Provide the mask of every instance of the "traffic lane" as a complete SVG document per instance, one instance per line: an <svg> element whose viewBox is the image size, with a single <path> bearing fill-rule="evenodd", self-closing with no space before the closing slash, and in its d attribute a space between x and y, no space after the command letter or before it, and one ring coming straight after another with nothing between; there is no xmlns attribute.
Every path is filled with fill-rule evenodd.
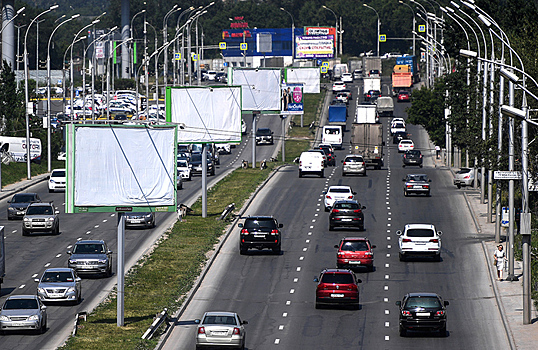
<svg viewBox="0 0 538 350"><path fill-rule="evenodd" d="M301 218L307 213L311 213L317 208L321 208L319 201L305 201L301 193L315 193L319 195L319 188L324 184L324 180L316 177L304 177L298 184L298 171L296 166L287 166L278 171L269 184L262 189L244 215L274 215L283 225L282 254L278 256L274 255L266 250L262 251L251 250L248 255L239 255L239 230L235 228L225 243L201 285L178 322L165 345L165 349L194 348L196 328L191 322L202 316L205 311L216 310L228 310L238 312L242 318L249 321L247 328L247 349L259 349L273 344L272 336L279 331L281 315L279 309L284 306L294 282L290 281L293 277L286 267L297 263L303 250L303 238L297 238L297 232L307 232L311 224Z"/></svg>

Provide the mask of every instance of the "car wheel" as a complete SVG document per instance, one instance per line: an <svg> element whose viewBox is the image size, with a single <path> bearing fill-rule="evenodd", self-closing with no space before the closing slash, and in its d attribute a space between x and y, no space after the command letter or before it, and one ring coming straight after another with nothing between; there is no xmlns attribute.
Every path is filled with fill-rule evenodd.
<svg viewBox="0 0 538 350"><path fill-rule="evenodd" d="M8 215L8 220L13 220L13 217L9 216Z"/></svg>
<svg viewBox="0 0 538 350"><path fill-rule="evenodd" d="M324 171L323 169L320 173L320 178L324 178Z"/></svg>
<svg viewBox="0 0 538 350"><path fill-rule="evenodd" d="M299 169L299 178L302 178L302 174L303 175L301 171Z"/></svg>
<svg viewBox="0 0 538 350"><path fill-rule="evenodd" d="M329 231L333 231L334 230L334 226L333 225L329 225Z"/></svg>
<svg viewBox="0 0 538 350"><path fill-rule="evenodd" d="M273 253L277 255L280 255L281 251L281 247L280 245L277 247L272 248Z"/></svg>
<svg viewBox="0 0 538 350"><path fill-rule="evenodd" d="M330 211L329 207L325 207L325 212L329 212Z"/></svg>
<svg viewBox="0 0 538 350"><path fill-rule="evenodd" d="M399 253L399 260L401 261L405 261L405 256L401 253Z"/></svg>
<svg viewBox="0 0 538 350"><path fill-rule="evenodd" d="M187 180L190 181L192 180L192 177L189 173L189 178L188 176Z"/></svg>
<svg viewBox="0 0 538 350"><path fill-rule="evenodd" d="M76 304L80 304L82 300L81 293L80 293L77 299Z"/></svg>
<svg viewBox="0 0 538 350"><path fill-rule="evenodd" d="M112 275L112 268L110 265L106 272L106 277L111 277Z"/></svg>
<svg viewBox="0 0 538 350"><path fill-rule="evenodd" d="M47 190L50 192L48 193L52 193L55 191L51 189Z"/></svg>
<svg viewBox="0 0 538 350"><path fill-rule="evenodd" d="M408 195L407 191L404 191L404 196L407 197Z"/></svg>
<svg viewBox="0 0 538 350"><path fill-rule="evenodd" d="M439 332L441 337L447 337L446 325L440 329Z"/></svg>
<svg viewBox="0 0 538 350"><path fill-rule="evenodd" d="M368 176L367 175L366 170L363 174L364 177Z"/></svg>
<svg viewBox="0 0 538 350"><path fill-rule="evenodd" d="M420 168L424 168L423 167L422 163L421 165L419 165Z"/></svg>
<svg viewBox="0 0 538 350"><path fill-rule="evenodd" d="M247 254L248 250L249 249L247 249L242 246L240 246L240 255L243 255Z"/></svg>
<svg viewBox="0 0 538 350"><path fill-rule="evenodd" d="M399 329L399 333L400 337L405 337L406 335L406 330L400 327Z"/></svg>
<svg viewBox="0 0 538 350"><path fill-rule="evenodd" d="M344 172L342 172L342 176L345 176L348 175Z"/></svg>
<svg viewBox="0 0 538 350"><path fill-rule="evenodd" d="M456 185L458 189L461 189L461 184L458 184Z"/></svg>
<svg viewBox="0 0 538 350"><path fill-rule="evenodd" d="M317 309L321 309L321 304L320 304L316 302L315 304L315 308Z"/></svg>
<svg viewBox="0 0 538 350"><path fill-rule="evenodd" d="M405 164L403 164L402 167L405 168Z"/></svg>
<svg viewBox="0 0 538 350"><path fill-rule="evenodd" d="M364 225L360 226L359 227L360 232L361 231L365 231L365 229Z"/></svg>
<svg viewBox="0 0 538 350"><path fill-rule="evenodd" d="M369 265L368 267L367 265L367 272L372 272L374 271L374 267L373 265Z"/></svg>
<svg viewBox="0 0 538 350"><path fill-rule="evenodd" d="M434 260L434 261L439 262L441 261L441 258L440 253L439 255L435 255Z"/></svg>
<svg viewBox="0 0 538 350"><path fill-rule="evenodd" d="M28 236L28 234L29 234L27 230L23 229L22 232L22 236Z"/></svg>

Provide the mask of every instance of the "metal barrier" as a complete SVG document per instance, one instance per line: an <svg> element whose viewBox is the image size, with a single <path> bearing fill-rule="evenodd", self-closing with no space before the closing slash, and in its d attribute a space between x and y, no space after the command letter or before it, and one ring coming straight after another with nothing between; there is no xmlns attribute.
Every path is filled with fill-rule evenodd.
<svg viewBox="0 0 538 350"><path fill-rule="evenodd" d="M82 312L76 314L74 322L74 326L72 332L72 336L75 336L77 332L78 327L80 323L80 320L86 321L87 317L87 313L86 311L82 311Z"/></svg>
<svg viewBox="0 0 538 350"><path fill-rule="evenodd" d="M235 203L231 203L225 208L218 220L222 220L226 219L226 218L229 214L230 213L235 209Z"/></svg>
<svg viewBox="0 0 538 350"><path fill-rule="evenodd" d="M168 327L168 319L167 308L165 308L161 313L157 315L154 321L151 325L142 336L142 339L151 339L151 338L155 332L163 323L163 322L167 322L167 329Z"/></svg>

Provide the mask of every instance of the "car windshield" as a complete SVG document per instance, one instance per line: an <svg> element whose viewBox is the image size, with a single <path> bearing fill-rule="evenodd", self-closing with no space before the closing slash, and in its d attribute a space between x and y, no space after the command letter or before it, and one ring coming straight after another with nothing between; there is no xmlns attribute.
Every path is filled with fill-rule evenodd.
<svg viewBox="0 0 538 350"><path fill-rule="evenodd" d="M195 162L201 162L202 155L199 153L195 153L197 154L192 154L192 161Z"/></svg>
<svg viewBox="0 0 538 350"><path fill-rule="evenodd" d="M456 173L459 174L463 174L470 173L471 171L471 169L469 168L462 168L461 170Z"/></svg>
<svg viewBox="0 0 538 350"><path fill-rule="evenodd" d="M326 128L325 130L325 134L332 135L336 135L340 134L340 128Z"/></svg>
<svg viewBox="0 0 538 350"><path fill-rule="evenodd" d="M60 170L62 171L53 171L51 175L51 177L65 177L65 170Z"/></svg>
<svg viewBox="0 0 538 350"><path fill-rule="evenodd" d="M27 210L26 215L53 215L54 213L54 211L52 207L50 206L29 206Z"/></svg>
<svg viewBox="0 0 538 350"><path fill-rule="evenodd" d="M349 202L346 202L342 203L335 203L334 205L334 209L359 209L359 207L358 203Z"/></svg>
<svg viewBox="0 0 538 350"><path fill-rule="evenodd" d="M258 135L266 136L271 135L271 130L269 129L258 129L257 132Z"/></svg>
<svg viewBox="0 0 538 350"><path fill-rule="evenodd" d="M342 244L341 249L343 251L368 251L369 249L367 244L366 241L346 241Z"/></svg>
<svg viewBox="0 0 538 350"><path fill-rule="evenodd" d="M350 163L359 162L363 162L363 159L360 157L347 157L345 160L345 162L352 162Z"/></svg>
<svg viewBox="0 0 538 350"><path fill-rule="evenodd" d="M402 128L404 127L403 123L397 122L396 124L395 122L393 127L396 128Z"/></svg>
<svg viewBox="0 0 538 350"><path fill-rule="evenodd" d="M37 300L33 299L7 299L3 307L4 310L9 310L28 309L38 309L38 304Z"/></svg>
<svg viewBox="0 0 538 350"><path fill-rule="evenodd" d="M345 284L352 284L354 283L352 275L348 273L344 274L340 273L324 273L320 283L324 283Z"/></svg>
<svg viewBox="0 0 538 350"><path fill-rule="evenodd" d="M411 156L418 156L416 157L420 156L421 152L417 150L411 150L413 151L408 151L407 150L406 155Z"/></svg>
<svg viewBox="0 0 538 350"><path fill-rule="evenodd" d="M249 229L276 229L276 225L273 219L254 219L252 220L246 220L244 224L244 228Z"/></svg>
<svg viewBox="0 0 538 350"><path fill-rule="evenodd" d="M83 243L85 244L76 244L73 251L73 254L103 254L105 253L105 249L103 244L89 244Z"/></svg>
<svg viewBox="0 0 538 350"><path fill-rule="evenodd" d="M235 318L235 317L231 316L217 315L208 315L204 317L203 324L211 324L230 325L237 325Z"/></svg>
<svg viewBox="0 0 538 350"><path fill-rule="evenodd" d="M42 282L73 282L73 276L71 272L45 272L41 281Z"/></svg>
<svg viewBox="0 0 538 350"><path fill-rule="evenodd" d="M439 299L435 297L409 297L405 305L405 308L409 309L420 308L440 308L441 306Z"/></svg>
<svg viewBox="0 0 538 350"><path fill-rule="evenodd" d="M430 229L409 229L408 231L407 229L406 235L409 237L434 237L434 231Z"/></svg>
<svg viewBox="0 0 538 350"><path fill-rule="evenodd" d="M408 177L407 175L408 181L414 182L413 181L427 182L428 180L427 176L425 175L408 175Z"/></svg>
<svg viewBox="0 0 538 350"><path fill-rule="evenodd" d="M177 167L188 167L188 165L187 161L178 161L177 163Z"/></svg>
<svg viewBox="0 0 538 350"><path fill-rule="evenodd" d="M26 203L34 201L35 198L34 195L28 194L17 194L19 195L15 195L12 200L13 203Z"/></svg>
<svg viewBox="0 0 538 350"><path fill-rule="evenodd" d="M328 192L335 193L349 193L351 192L350 189L344 188L333 188L328 190L330 191Z"/></svg>

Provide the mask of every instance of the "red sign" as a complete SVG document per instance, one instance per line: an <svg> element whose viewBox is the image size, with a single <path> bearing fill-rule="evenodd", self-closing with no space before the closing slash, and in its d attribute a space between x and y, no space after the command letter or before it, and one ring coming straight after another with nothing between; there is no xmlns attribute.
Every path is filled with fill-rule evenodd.
<svg viewBox="0 0 538 350"><path fill-rule="evenodd" d="M245 38L251 38L252 36L251 32L248 30L246 30L242 32L234 32L230 33L229 31L223 31L222 33L222 37L223 39L230 38L242 38L244 34Z"/></svg>
<svg viewBox="0 0 538 350"><path fill-rule="evenodd" d="M231 23L230 26L233 29L237 29L248 28L248 22L239 22L237 23Z"/></svg>

